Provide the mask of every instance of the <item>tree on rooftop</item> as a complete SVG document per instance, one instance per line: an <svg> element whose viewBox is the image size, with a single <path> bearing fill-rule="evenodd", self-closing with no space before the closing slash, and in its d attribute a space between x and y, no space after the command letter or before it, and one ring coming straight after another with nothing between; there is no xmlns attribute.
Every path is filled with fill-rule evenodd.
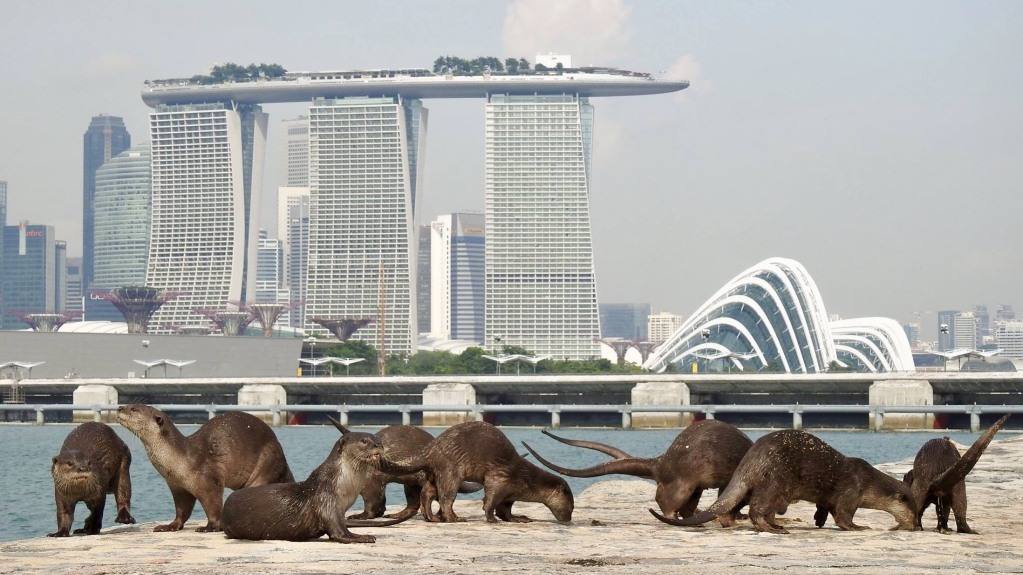
<svg viewBox="0 0 1023 575"><path fill-rule="evenodd" d="M516 74L518 70L519 62L516 58L507 58L505 61L505 67L509 74Z"/></svg>
<svg viewBox="0 0 1023 575"><path fill-rule="evenodd" d="M524 58L520 58L518 62L518 68L525 71L530 69L530 63Z"/></svg>

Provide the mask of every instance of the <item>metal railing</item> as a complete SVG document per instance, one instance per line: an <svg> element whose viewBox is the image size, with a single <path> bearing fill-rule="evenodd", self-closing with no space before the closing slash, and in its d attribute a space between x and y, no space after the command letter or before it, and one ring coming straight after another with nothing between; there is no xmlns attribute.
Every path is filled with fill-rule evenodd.
<svg viewBox="0 0 1023 575"><path fill-rule="evenodd" d="M717 413L789 413L792 417L792 428L802 429L802 414L807 413L845 414L850 413L868 414L874 418L874 429L883 429L885 416L892 414L965 414L971 417L971 432L980 431L980 414L1023 413L1023 405L917 405L913 406L768 404L760 405L614 405L537 404L523 405L480 404L474 405L425 405L403 404L377 405L289 405L177 404L153 406L165 412L206 412L211 420L219 413L237 411L271 413L273 426L281 426L288 412L336 413L340 422L347 426L350 413L400 413L404 425L411 424L411 413L432 413L439 412L472 414L475 420L482 421L484 413L550 413L552 429L561 428L561 413L621 413L622 429L632 429L632 414L702 414L708 419L714 419ZM46 412L68 411L91 414L92 421L109 420L116 412L118 405L89 404L0 404L0 411L35 411L37 424L44 425Z"/></svg>

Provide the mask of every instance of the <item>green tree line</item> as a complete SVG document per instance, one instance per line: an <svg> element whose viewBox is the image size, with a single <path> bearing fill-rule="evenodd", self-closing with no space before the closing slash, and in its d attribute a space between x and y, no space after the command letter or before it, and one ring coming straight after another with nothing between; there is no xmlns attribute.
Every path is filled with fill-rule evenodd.
<svg viewBox="0 0 1023 575"><path fill-rule="evenodd" d="M485 73L499 73L516 74L530 71L530 63L524 58L507 58L502 62L499 58L491 56L487 57L480 57L470 60L465 59L454 56L440 56L434 61L433 72L438 74L469 75L481 75Z"/></svg>
<svg viewBox="0 0 1023 575"><path fill-rule="evenodd" d="M215 65L208 75L197 75L192 77L191 82L199 84L217 84L232 81L236 82L251 81L261 78L274 78L283 77L287 72L284 67L278 64L251 64L244 66L233 63Z"/></svg>

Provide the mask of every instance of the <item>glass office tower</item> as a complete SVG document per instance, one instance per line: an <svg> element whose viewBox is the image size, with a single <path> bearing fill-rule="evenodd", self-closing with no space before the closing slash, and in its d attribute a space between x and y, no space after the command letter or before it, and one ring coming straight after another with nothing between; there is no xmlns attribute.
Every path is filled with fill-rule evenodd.
<svg viewBox="0 0 1023 575"><path fill-rule="evenodd" d="M131 138L125 126L122 118L101 114L92 118L89 126L83 137L84 170L83 177L83 271L84 286L89 288L94 278L94 200L96 190L95 179L97 170L107 162L131 146Z"/></svg>

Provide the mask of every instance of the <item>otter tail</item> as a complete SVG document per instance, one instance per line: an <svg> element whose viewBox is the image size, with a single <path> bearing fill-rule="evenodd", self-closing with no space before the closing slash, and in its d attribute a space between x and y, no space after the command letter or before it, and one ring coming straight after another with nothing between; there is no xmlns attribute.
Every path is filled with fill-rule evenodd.
<svg viewBox="0 0 1023 575"><path fill-rule="evenodd" d="M687 518L679 519L665 517L653 509L649 509L650 513L662 522L677 526L696 526L712 521L718 517L742 506L748 495L749 491L744 482L733 477L733 479L720 495L718 499L705 511Z"/></svg>
<svg viewBox="0 0 1023 575"><path fill-rule="evenodd" d="M379 467L382 472L400 475L408 475L416 473L429 467L428 459L421 453L414 456L398 459L390 459L385 456L381 457Z"/></svg>
<svg viewBox="0 0 1023 575"><path fill-rule="evenodd" d="M483 489L484 487L483 485L478 483L465 481L460 484L458 491L458 493L463 494L475 493Z"/></svg>
<svg viewBox="0 0 1023 575"><path fill-rule="evenodd" d="M415 515L413 514L407 515L409 516L394 519L378 521L379 520L348 520L345 522L347 527L385 527L401 523L409 519Z"/></svg>
<svg viewBox="0 0 1023 575"><path fill-rule="evenodd" d="M987 430L952 467L932 481L928 491L933 492L947 491L959 482L963 481L976 464L994 436L1011 414L1006 414Z"/></svg>
<svg viewBox="0 0 1023 575"><path fill-rule="evenodd" d="M350 430L329 415L327 415L328 420L336 427L343 436L349 434Z"/></svg>
<svg viewBox="0 0 1023 575"><path fill-rule="evenodd" d="M556 436L544 429L541 433L557 441L567 445L594 450L605 454L617 459L628 459L633 457L629 454L622 450L602 443L579 440L572 440Z"/></svg>
<svg viewBox="0 0 1023 575"><path fill-rule="evenodd" d="M588 478L612 474L620 474L636 476L647 479L653 479L653 459L631 458L633 457L617 459L585 469L572 469L561 467L546 460L537 454L528 444L522 442L526 449L542 464L555 472L572 477Z"/></svg>

